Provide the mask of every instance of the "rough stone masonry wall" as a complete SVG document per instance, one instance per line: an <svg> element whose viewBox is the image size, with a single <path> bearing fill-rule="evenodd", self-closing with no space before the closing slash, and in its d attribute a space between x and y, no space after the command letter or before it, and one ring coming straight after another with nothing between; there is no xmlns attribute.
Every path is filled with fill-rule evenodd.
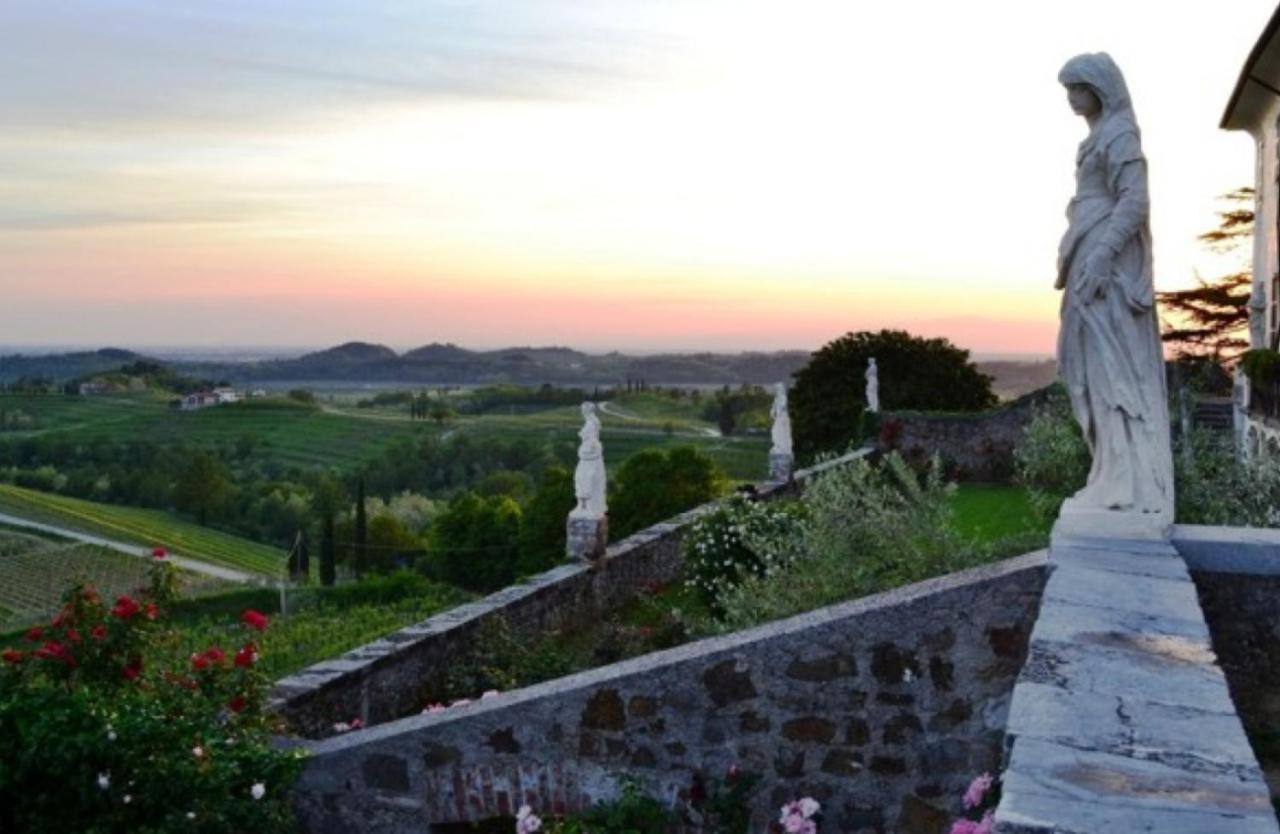
<svg viewBox="0 0 1280 834"><path fill-rule="evenodd" d="M515 636L528 638L576 623L587 622L627 602L647 587L669 583L680 576L683 568L682 539L692 523L715 508L715 504L707 504L650 527L609 547L604 557L590 564L566 564L467 605L462 605L334 658L311 666L279 682L272 694L272 708L286 719L293 732L312 739L331 734L333 723L359 718L368 726L416 712L443 689L449 667L465 661L477 643L477 634L487 622L501 617ZM860 450L795 474L794 483L761 484L756 495L762 500L794 494L808 478L867 454Z"/></svg>
<svg viewBox="0 0 1280 834"><path fill-rule="evenodd" d="M897 451L912 465L925 465L936 454L940 456L949 476L967 482L1008 482L1014 473L1014 452L1036 410L1046 399L1048 389L1041 389L997 408L982 412L968 413L886 412L881 419L878 446L881 452Z"/></svg>
<svg viewBox="0 0 1280 834"><path fill-rule="evenodd" d="M307 830L316 834L359 832L429 832L433 826L510 815L524 802L544 814L576 810L616 794L618 771L642 775L657 795L674 802L697 771L720 776L733 764L764 776L753 807L752 831L763 831L783 800L811 794L825 804L824 831L941 834L946 831L965 786L975 774L998 767L1010 690L1022 664L1045 578L1043 553L1035 553L719 638L709 639L430 715L416 716L314 743L298 792L298 810Z"/></svg>

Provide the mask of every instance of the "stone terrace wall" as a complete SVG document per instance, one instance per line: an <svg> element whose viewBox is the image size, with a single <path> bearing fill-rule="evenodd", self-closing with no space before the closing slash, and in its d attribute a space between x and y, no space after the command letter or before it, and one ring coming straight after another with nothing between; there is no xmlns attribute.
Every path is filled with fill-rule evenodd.
<svg viewBox="0 0 1280 834"><path fill-rule="evenodd" d="M1048 389L1040 389L996 409L973 413L886 412L882 417L878 447L881 452L898 451L907 461L917 465L926 464L934 454L940 455L949 475L963 481L976 482L1006 482L1012 477L1014 470L1013 452L1038 406L1046 400Z"/></svg>
<svg viewBox="0 0 1280 834"><path fill-rule="evenodd" d="M428 832L435 825L510 815L523 802L546 814L575 810L615 794L618 770L643 775L657 794L673 801L689 786L694 771L722 775L731 764L763 775L750 831L764 830L783 800L811 794L825 803L824 831L936 834L944 833L971 776L998 767L1010 690L1023 662L1045 577L1045 554L1040 552L792 618L755 629L668 650L435 714L416 716L315 743L297 793L299 814L310 832Z"/></svg>
<svg viewBox="0 0 1280 834"><path fill-rule="evenodd" d="M484 623L502 617L516 636L528 637L592 619L631 600L642 589L678 579L683 568L682 539L690 524L716 507L709 503L646 529L609 547L604 557L592 564L566 564L474 602L447 611L328 661L315 664L279 682L272 695L272 708L285 718L294 732L314 739L331 733L333 723L359 717L368 726L415 712L443 687L449 666L466 660ZM757 499L766 500L795 493L809 477L868 454L865 449L796 473L793 484L769 483L756 488Z"/></svg>
<svg viewBox="0 0 1280 834"><path fill-rule="evenodd" d="M1234 530L1218 527L1179 527L1175 543L1189 563L1216 654L1227 679L1231 696L1267 780L1273 801L1280 801L1280 530Z"/></svg>

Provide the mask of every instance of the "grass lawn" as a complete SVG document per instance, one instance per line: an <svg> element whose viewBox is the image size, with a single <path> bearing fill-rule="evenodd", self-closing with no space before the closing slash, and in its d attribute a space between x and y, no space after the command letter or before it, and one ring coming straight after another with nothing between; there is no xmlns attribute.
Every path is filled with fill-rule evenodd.
<svg viewBox="0 0 1280 834"><path fill-rule="evenodd" d="M993 542L1007 537L1040 534L1047 537L1051 522L1038 516L1032 507L1027 492L1021 487L997 485L960 485L952 497L953 519L956 528L963 534L981 542Z"/></svg>
<svg viewBox="0 0 1280 834"><path fill-rule="evenodd" d="M0 512L106 538L147 547L162 546L175 554L270 577L280 576L284 568L286 554L281 550L181 520L162 511L103 504L0 484Z"/></svg>

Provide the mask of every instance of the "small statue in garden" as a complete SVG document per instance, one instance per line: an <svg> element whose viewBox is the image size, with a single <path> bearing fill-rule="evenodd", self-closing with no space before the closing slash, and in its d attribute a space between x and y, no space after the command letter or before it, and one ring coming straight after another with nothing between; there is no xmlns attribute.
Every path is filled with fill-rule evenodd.
<svg viewBox="0 0 1280 834"><path fill-rule="evenodd" d="M794 460L792 443L791 422L789 417L787 391L784 382L775 385L775 397L771 408L772 428L772 446L769 457L770 469L770 478L775 481L787 481L791 478Z"/></svg>
<svg viewBox="0 0 1280 834"><path fill-rule="evenodd" d="M571 512L571 517L586 518L603 518L607 511L606 498L606 473L600 436L601 424L596 414L595 403L583 402L581 410L585 423L579 433L581 441L578 451L579 460L574 478L577 507Z"/></svg>
<svg viewBox="0 0 1280 834"><path fill-rule="evenodd" d="M1090 131L1076 153L1076 192L1067 209L1069 224L1059 248L1056 288L1063 291L1057 352L1060 374L1093 458L1086 486L1066 501L1055 532L1077 535L1167 537L1173 520L1174 490L1163 356L1154 296L1146 162L1126 84L1116 63L1104 52L1073 57L1058 74L1073 111L1087 120Z"/></svg>
<svg viewBox="0 0 1280 834"><path fill-rule="evenodd" d="M787 390L785 384L779 382L775 387L775 395L771 409L772 427L772 443L771 454L792 456L792 442L791 423L788 410Z"/></svg>
<svg viewBox="0 0 1280 834"><path fill-rule="evenodd" d="M877 414L880 410L878 371L875 357L871 357L868 362L868 366L865 373L865 389L866 411Z"/></svg>

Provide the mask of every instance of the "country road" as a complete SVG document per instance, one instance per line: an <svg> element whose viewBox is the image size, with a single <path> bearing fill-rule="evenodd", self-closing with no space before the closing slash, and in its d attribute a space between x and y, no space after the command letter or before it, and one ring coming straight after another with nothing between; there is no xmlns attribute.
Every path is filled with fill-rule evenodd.
<svg viewBox="0 0 1280 834"><path fill-rule="evenodd" d="M655 422L655 421L622 411L613 405L612 401L600 401L597 405L601 413L624 420L640 422ZM700 436L713 437L722 437L721 432L714 428L693 427L691 432L678 432L682 434L691 434L695 433Z"/></svg>
<svg viewBox="0 0 1280 834"><path fill-rule="evenodd" d="M33 521L0 512L0 524L39 531L80 542L108 548L123 553L144 558L152 558L151 548L116 541L53 525ZM245 583L262 581L264 577L250 574L198 560L171 554L166 558L181 569L229 581Z"/></svg>

